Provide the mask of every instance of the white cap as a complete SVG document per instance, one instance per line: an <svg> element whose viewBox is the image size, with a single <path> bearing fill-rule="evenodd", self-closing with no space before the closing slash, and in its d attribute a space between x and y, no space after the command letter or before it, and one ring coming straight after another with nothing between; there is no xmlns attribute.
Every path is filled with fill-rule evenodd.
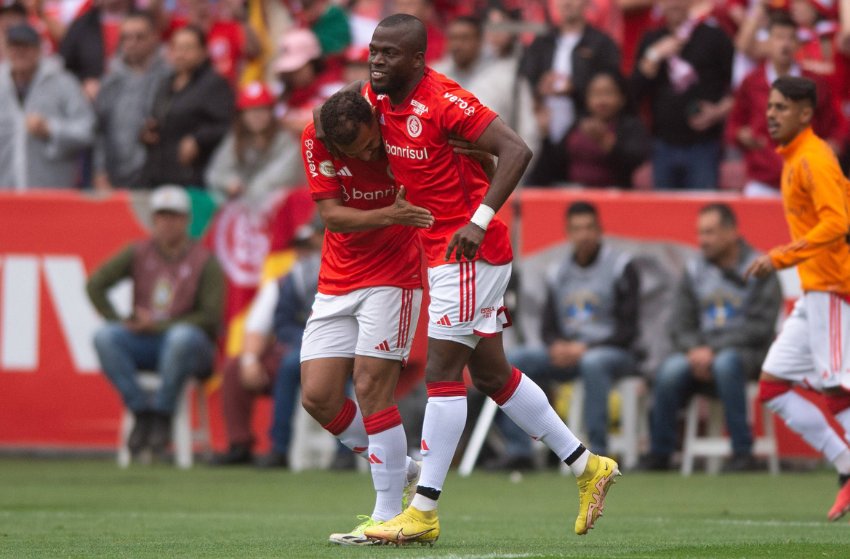
<svg viewBox="0 0 850 559"><path fill-rule="evenodd" d="M151 209L153 213L164 211L185 214L191 214L191 206L189 197L184 188L174 185L165 185L157 188L153 191L150 200Z"/></svg>

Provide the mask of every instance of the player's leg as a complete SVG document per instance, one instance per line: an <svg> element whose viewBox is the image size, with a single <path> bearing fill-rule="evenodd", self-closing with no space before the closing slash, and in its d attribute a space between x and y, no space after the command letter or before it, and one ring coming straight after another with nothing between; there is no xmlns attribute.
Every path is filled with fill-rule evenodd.
<svg viewBox="0 0 850 559"><path fill-rule="evenodd" d="M356 403L346 395L345 388L353 369L358 326L352 312L356 302L350 295L330 296L319 293L316 298L302 338L301 359L301 398L304 409L327 430L358 455L364 453L369 446L360 411Z"/></svg>
<svg viewBox="0 0 850 559"><path fill-rule="evenodd" d="M421 306L422 291L392 287L379 287L364 290L356 315L359 327L354 373L355 392L362 411L369 442L368 457L377 497L372 519L376 521L386 521L400 513L402 509L403 492L409 476L418 477L420 468L407 457L407 439L394 396L402 365L408 358Z"/></svg>
<svg viewBox="0 0 850 559"><path fill-rule="evenodd" d="M574 527L577 534L582 535L592 528L603 510L605 497L619 472L617 463L612 459L590 453L555 412L542 389L519 370L510 366L505 357L502 344L501 333L494 336L482 339L472 356L469 365L471 375L477 388L490 396L513 421L532 437L545 443L561 460L565 462L576 477L579 488L579 510Z"/></svg>
<svg viewBox="0 0 850 559"><path fill-rule="evenodd" d="M850 474L850 449L817 406L792 389L795 384L801 384L816 388L821 388L822 377L816 373L816 361L813 350L813 340L810 336L811 300L807 295L798 300L791 315L786 319L779 335L771 346L762 368L759 390L759 398L763 405L779 416L791 430L797 433L811 446L833 464L840 475ZM824 331L820 336L828 336Z"/></svg>

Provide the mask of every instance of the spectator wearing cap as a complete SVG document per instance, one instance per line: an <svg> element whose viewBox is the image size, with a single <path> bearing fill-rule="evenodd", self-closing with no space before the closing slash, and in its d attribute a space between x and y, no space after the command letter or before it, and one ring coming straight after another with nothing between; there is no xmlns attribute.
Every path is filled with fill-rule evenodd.
<svg viewBox="0 0 850 559"><path fill-rule="evenodd" d="M96 190L107 191L114 187L135 187L139 185L146 155L146 149L140 138L145 119L151 111L158 86L172 70L159 52L160 42L156 23L151 13L137 12L129 15L121 24L121 56L114 59L100 89L94 104L98 125L94 156L94 186Z"/></svg>
<svg viewBox="0 0 850 559"><path fill-rule="evenodd" d="M269 433L272 445L271 452L256 462L260 467L287 467L294 415L300 386L300 352L302 335L318 288L318 275L323 235L322 223L304 224L296 230L293 242L297 260L289 271L277 281L268 282L255 297L247 316L241 354L226 364L222 392L222 402L228 439L228 451L216 456L213 463L217 465L232 465L250 462L253 457L254 438L250 427L253 404L257 397L271 394L274 399L272 426Z"/></svg>
<svg viewBox="0 0 850 559"><path fill-rule="evenodd" d="M322 57L322 50L316 35L308 29L292 29L285 34L280 42L278 58L275 63L274 70L283 85L283 92L281 96L280 118L284 128L299 139L305 125L313 121L312 110L326 100L343 85L337 69L327 67Z"/></svg>
<svg viewBox="0 0 850 559"><path fill-rule="evenodd" d="M6 59L6 33L9 28L20 24L27 23L27 11L21 4L17 3L8 4L0 3L0 63Z"/></svg>
<svg viewBox="0 0 850 559"><path fill-rule="evenodd" d="M302 185L305 181L299 143L295 137L282 129L274 114L275 99L269 88L260 82L253 82L240 89L237 98L237 114L231 131L225 138L213 156L206 173L207 183L214 193L225 199L240 198L256 208L269 199L268 195L279 189Z"/></svg>
<svg viewBox="0 0 850 559"><path fill-rule="evenodd" d="M59 47L59 53L64 60L66 68L82 82L84 91L89 100L95 100L100 87L100 81L107 69L108 62L119 49L121 22L132 7L132 0L101 0L93 3L92 7L84 12L72 22Z"/></svg>
<svg viewBox="0 0 850 559"><path fill-rule="evenodd" d="M0 173L0 188L15 188L21 190L34 187L70 188L77 182L79 153L93 141L94 115L80 89L79 82L54 59L42 57L39 34L27 24L19 24L6 29L8 60L0 64Z"/></svg>
<svg viewBox="0 0 850 559"><path fill-rule="evenodd" d="M224 277L214 256L200 244L190 239L187 229L191 214L188 194L179 186L169 185L157 188L151 195L153 218L150 238L130 244L92 273L87 284L87 292L95 308L108 322L95 333L94 344L104 373L120 394L126 407L134 413L136 421L128 441L129 450L135 454L148 447L158 454L164 453L170 441L171 420L181 389L191 376L203 378L210 373L215 351L214 341L219 330L224 292ZM133 312L127 319L120 317L107 296L109 289L126 278L133 281ZM155 370L162 379L161 388L153 395L147 394L139 385L135 374L140 370Z"/></svg>
<svg viewBox="0 0 850 559"><path fill-rule="evenodd" d="M160 84L150 113L143 126L141 140L148 147L141 183L144 188L166 183L200 187L204 185L204 173L211 155L229 129L234 109L234 95L227 81L214 70L207 56L205 33L198 28L190 25L177 30L172 36L170 46L174 70Z"/></svg>

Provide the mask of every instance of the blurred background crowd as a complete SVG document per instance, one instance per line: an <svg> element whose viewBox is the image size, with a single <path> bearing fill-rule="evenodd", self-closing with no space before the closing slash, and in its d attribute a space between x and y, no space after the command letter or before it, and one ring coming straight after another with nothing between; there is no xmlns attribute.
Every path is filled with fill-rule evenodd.
<svg viewBox="0 0 850 559"><path fill-rule="evenodd" d="M846 169L850 159L850 3L836 0L2 0L0 11L0 190L82 189L102 196L116 190L148 193L163 185L176 186L188 200L152 201L153 242L176 231L159 213L189 217L191 235L202 238L219 265L205 272L208 292L219 293L224 319L223 407L229 446L216 463L244 463L253 460L251 413L256 394L276 395L268 466L286 466L298 376L297 348L313 295L296 274L312 277L321 240L301 161L300 134L318 105L348 82L368 79L369 38L380 19L399 11L419 17L428 27L427 63L479 97L523 137L535 154L522 185L547 188L733 191L749 197L778 197L782 162L768 137L765 110L770 84L777 76L803 75L819 84L814 130L829 142ZM633 327L612 345L631 348L636 338L659 337L665 330L641 317L641 332L633 331L638 298L662 291L676 294L686 316L694 296L679 268L655 275L649 261L606 279L612 324ZM707 266L738 262L744 246L733 212L723 205L700 212L700 259ZM130 269L130 252L94 274L89 294L106 320L117 319L103 291ZM602 230L594 206L577 208L564 222L574 243L589 235L592 254L600 252ZM738 425L738 469L750 468L752 442L743 421L742 384L755 373L739 367L732 405ZM513 356L529 361L524 368L578 374L582 352L550 350L540 359L527 353ZM762 324L757 351L771 336L781 302L778 285L771 284L763 310L736 326ZM695 333L687 344L666 340L649 361L654 370L669 353L704 348L713 333L710 319L705 333ZM529 466L528 440L511 447L510 425L504 425L509 447L496 466ZM543 285L547 267L530 262L522 271L543 295L567 284ZM652 467L667 469L672 450L667 431L657 434ZM582 333L565 332L555 319L548 324L546 344L581 339ZM604 452L606 416L585 418L602 430L591 443ZM606 399L611 381L588 389L594 399ZM670 362L664 371L673 384L682 366ZM109 342L101 335L100 362L106 368ZM682 402L656 395L674 413ZM705 311L748 313L718 304ZM210 367L180 375L208 376ZM613 368L603 362L588 365L590 370ZM637 353L621 368L633 370Z"/></svg>

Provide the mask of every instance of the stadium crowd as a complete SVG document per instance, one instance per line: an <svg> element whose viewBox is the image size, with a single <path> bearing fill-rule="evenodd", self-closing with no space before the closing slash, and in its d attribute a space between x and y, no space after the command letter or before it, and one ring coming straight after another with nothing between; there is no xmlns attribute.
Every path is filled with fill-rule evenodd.
<svg viewBox="0 0 850 559"><path fill-rule="evenodd" d="M348 82L368 78L369 41L378 22L389 13L411 13L427 24L429 64L475 94L525 140L535 155L522 183L534 187L737 190L747 196L778 197L782 162L768 137L765 110L770 85L779 75L808 76L819 85L814 130L829 143L846 167L850 160L850 14L838 0L482 0L462 2L443 0L3 0L0 16L0 189L81 188L105 195L116 189L159 192L150 205L155 215L192 215L196 237L209 221L204 243L222 264L205 272L209 284L226 283L225 324L253 303L239 351L228 356L223 385L229 450L215 459L218 464L250 463L255 439L249 428L252 399L262 392L276 396L271 452L264 464L286 467L297 374L292 363L316 286L297 275L315 273L312 214L299 140L315 109ZM731 469L753 468L743 397L746 379L754 379L772 335L781 297L775 276L758 283L756 298L744 293L740 277L755 253L737 234L735 217L726 205L713 205L700 213L700 256L690 263L677 294L670 354L658 370L652 426L652 449L647 468L668 469L675 433L669 432L685 386L717 380L736 454ZM511 357L532 377L584 378L588 391L587 422L593 451L605 452L608 417L604 403L613 378L633 371L642 354L635 346L640 280L628 255L603 243L595 207L576 205L567 214L567 228L576 250L575 262L551 268L543 348L518 348ZM153 348L136 347L129 332L110 326L95 340L105 371L143 422L131 444L140 448L153 432L153 446L164 447L176 393L189 375L208 375L210 367L184 367L149 408L130 383L122 344L143 355L133 366L150 368L168 348L167 331ZM605 331L588 330L560 302L588 287L602 291ZM96 306L109 321L118 319L102 289L134 271L132 250L93 275ZM294 246L305 254L280 282L260 291L263 263L272 252ZM511 438L511 425L504 423L508 452L493 464L511 468L530 464L527 438ZM205 354L216 327L206 323L170 336ZM756 308L710 306L720 317L698 312L721 291ZM227 251L229 237L240 237L246 254L235 265ZM181 312L192 314L203 297L185 292ZM184 188L188 199L165 199L163 184ZM200 275L207 253L199 247L194 264ZM689 281L688 273L714 278L715 284ZM157 298L160 285L138 296Z"/></svg>

